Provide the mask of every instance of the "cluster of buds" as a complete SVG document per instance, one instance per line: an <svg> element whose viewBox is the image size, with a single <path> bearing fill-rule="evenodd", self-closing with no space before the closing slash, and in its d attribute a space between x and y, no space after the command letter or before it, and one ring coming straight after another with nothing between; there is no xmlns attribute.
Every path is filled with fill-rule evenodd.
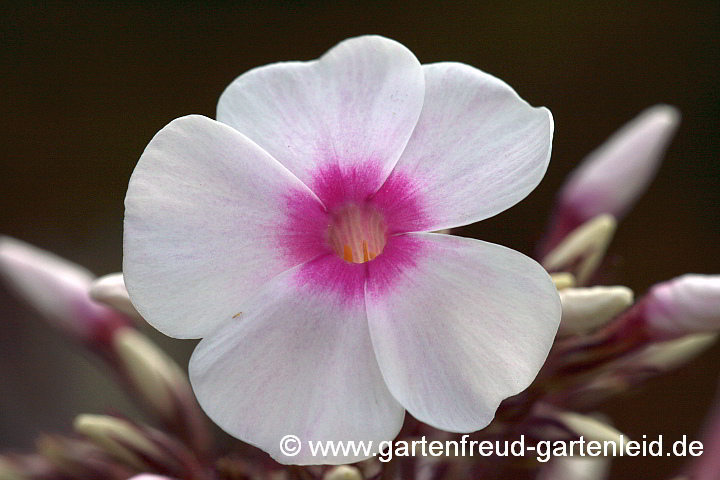
<svg viewBox="0 0 720 480"><path fill-rule="evenodd" d="M658 105L647 110L598 148L576 169L562 189L547 233L538 250L538 259L553 277L562 303L562 318L555 344L534 383L522 393L503 402L490 426L469 436L474 441L510 442L522 436L530 443L584 439L624 447L623 435L595 410L605 400L685 364L715 343L720 327L720 276L688 275L657 284L635 302L633 291L623 286L598 286L595 279L618 223L650 183L680 119L675 108ZM579 456L555 457L544 463L535 457L400 457L384 463L375 457L351 466L282 466L245 447L220 453L213 447L207 421L195 399L185 372L136 328L142 320L130 301L120 273L97 279L81 267L13 239L3 237L0 241L0 272L9 286L55 326L109 364L121 382L158 422L154 427L113 415L81 415L75 419L73 436L40 436L36 453L0 455L0 480L82 480L86 479L133 480L205 479L210 480L322 480L408 479L441 480L499 478L520 467L541 480L604 479L608 474L612 458ZM704 436L705 454L694 459L681 478L711 480L720 472L720 403L711 417ZM425 438L444 442L462 439L461 435L439 431L408 417L398 440Z"/></svg>

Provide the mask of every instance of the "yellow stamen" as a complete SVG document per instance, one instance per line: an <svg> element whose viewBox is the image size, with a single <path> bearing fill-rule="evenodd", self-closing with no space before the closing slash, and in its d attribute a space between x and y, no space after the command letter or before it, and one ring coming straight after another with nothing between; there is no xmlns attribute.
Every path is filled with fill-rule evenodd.
<svg viewBox="0 0 720 480"><path fill-rule="evenodd" d="M343 259L348 262L353 262L353 258L352 251L349 245L345 244L347 245L344 245Z"/></svg>
<svg viewBox="0 0 720 480"><path fill-rule="evenodd" d="M364 262L368 262L370 259L370 255L368 251L368 245L366 241L363 241L363 254Z"/></svg>

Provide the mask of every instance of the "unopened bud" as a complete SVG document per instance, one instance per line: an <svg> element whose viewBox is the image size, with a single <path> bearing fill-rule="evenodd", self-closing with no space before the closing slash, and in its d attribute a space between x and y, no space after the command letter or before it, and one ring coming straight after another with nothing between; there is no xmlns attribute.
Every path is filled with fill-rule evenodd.
<svg viewBox="0 0 720 480"><path fill-rule="evenodd" d="M584 383L557 393L554 401L572 408L590 408L613 396L623 392L650 379L678 368L686 364L713 345L717 339L718 334L712 333L693 334L672 340L650 344L637 350L603 364L588 383Z"/></svg>
<svg viewBox="0 0 720 480"><path fill-rule="evenodd" d="M613 318L632 304L633 300L633 292L626 287L621 286L603 287L598 286L590 288L569 288L559 291L562 307L562 316L558 333L561 335L586 334L606 324Z"/></svg>
<svg viewBox="0 0 720 480"><path fill-rule="evenodd" d="M672 335L703 332L714 332L720 330L720 275L698 275L688 274L654 286L644 299L644 313L648 325L657 330Z"/></svg>
<svg viewBox="0 0 720 480"><path fill-rule="evenodd" d="M89 271L73 263L23 242L9 237L0 237L0 274L19 297L26 301L50 322L73 337L95 346L103 345L113 330L130 323L127 317L116 311L92 300L89 295L89 287L94 277Z"/></svg>
<svg viewBox="0 0 720 480"><path fill-rule="evenodd" d="M146 463L145 458L161 458L163 453L144 433L133 424L125 420L111 416L82 414L75 419L74 428L77 432L86 436L112 456L139 470L149 470L151 466Z"/></svg>
<svg viewBox="0 0 720 480"><path fill-rule="evenodd" d="M81 479L90 478L97 480L114 480L128 477L133 471L115 461L103 450L91 442L52 435L41 435L36 442L37 451L64 477Z"/></svg>
<svg viewBox="0 0 720 480"><path fill-rule="evenodd" d="M615 368L630 369L662 373L673 370L685 364L702 353L715 343L718 337L718 333L700 333L688 335L672 340L652 344L638 351L609 364L607 368Z"/></svg>
<svg viewBox="0 0 720 480"><path fill-rule="evenodd" d="M550 274L552 280L557 290L562 290L568 288L574 287L576 284L576 280L574 276L570 273L566 272L559 272Z"/></svg>
<svg viewBox="0 0 720 480"><path fill-rule="evenodd" d="M129 480L175 480L169 477L156 475L152 474L145 473L137 475L136 475L130 478Z"/></svg>
<svg viewBox="0 0 720 480"><path fill-rule="evenodd" d="M702 430L701 446L703 450L701 455L693 458L685 473L688 479L697 480L717 480L720 469L720 392L718 392L713 406L710 411L709 415L705 420Z"/></svg>
<svg viewBox="0 0 720 480"><path fill-rule="evenodd" d="M92 282L89 289L91 297L95 300L108 305L122 312L135 319L142 319L142 318L131 302L124 281L122 273L115 273L100 277Z"/></svg>
<svg viewBox="0 0 720 480"><path fill-rule="evenodd" d="M342 465L334 467L330 470L323 476L323 480L363 480L363 476L360 470L355 467L350 466L346 465Z"/></svg>
<svg viewBox="0 0 720 480"><path fill-rule="evenodd" d="M600 214L607 213L621 219L644 192L654 177L668 145L676 130L680 120L680 113L675 107L664 105L657 105L647 109L613 135L601 146L589 154L583 162L570 176L560 193L560 203L566 208L571 208L579 214L580 218L586 220Z"/></svg>
<svg viewBox="0 0 720 480"><path fill-rule="evenodd" d="M538 473L537 480L603 480L607 478L610 470L611 457L595 457L591 458L574 456L575 457L555 457L542 467Z"/></svg>
<svg viewBox="0 0 720 480"><path fill-rule="evenodd" d="M4 459L0 456L0 480L30 480L30 478L26 476L22 473L20 469L16 468L11 462Z"/></svg>
<svg viewBox="0 0 720 480"><path fill-rule="evenodd" d="M546 439L552 440L556 439L560 440L567 439L568 435L577 438L582 437L586 442L595 441L604 446L605 442L614 443L618 454L620 455L628 439L619 431L606 423L591 416L558 409L547 404L541 403L534 406L533 415L536 419L547 419L552 420L552 426L544 429L542 436ZM562 430L556 428L562 426ZM551 429L557 429L555 433Z"/></svg>
<svg viewBox="0 0 720 480"><path fill-rule="evenodd" d="M543 254L553 248L578 226L601 214L609 214L618 219L622 218L646 189L656 173L667 146L679 124L680 114L676 108L666 105L657 105L647 109L611 137L601 146L589 154L583 162L571 174L560 191L549 229L541 244L540 253Z"/></svg>
<svg viewBox="0 0 720 480"><path fill-rule="evenodd" d="M49 464L47 460L40 455L34 454L26 454L22 455L16 454L9 454L0 456L0 480L47 480L60 478L64 478Z"/></svg>
<svg viewBox="0 0 720 480"><path fill-rule="evenodd" d="M134 328L124 328L117 331L113 338L113 344L121 371L132 386L161 419L177 433L185 438L197 452L206 452L210 447L210 435L206 427L204 417L196 401L188 379L177 363L145 336Z"/></svg>
<svg viewBox="0 0 720 480"><path fill-rule="evenodd" d="M111 456L140 471L151 471L172 477L206 480L212 477L209 471L187 447L176 438L162 431L123 418L99 415L79 415L75 421L75 430L89 438Z"/></svg>
<svg viewBox="0 0 720 480"><path fill-rule="evenodd" d="M612 215L599 215L580 226L569 234L565 239L543 258L541 264L550 272L560 271L573 273L579 285L583 285L590 277L603 259L608 246L614 235L617 223Z"/></svg>

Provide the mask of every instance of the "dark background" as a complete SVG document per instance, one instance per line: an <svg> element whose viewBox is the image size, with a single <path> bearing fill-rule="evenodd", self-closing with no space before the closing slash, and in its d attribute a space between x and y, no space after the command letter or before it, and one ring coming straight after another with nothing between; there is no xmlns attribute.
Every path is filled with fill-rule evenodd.
<svg viewBox="0 0 720 480"><path fill-rule="evenodd" d="M213 117L217 98L229 82L249 68L277 61L313 59L344 38L367 33L379 33L404 43L423 63L452 60L470 64L504 79L532 104L548 106L556 119L553 157L546 179L527 199L506 213L458 232L530 253L565 175L587 153L644 108L662 101L681 108L683 122L653 185L621 225L610 251L619 266L614 282L629 285L639 295L655 282L686 273L720 273L720 169L718 123L720 6L715 2L692 2L636 4L564 1L504 3L442 2L236 2L156 2L79 2L65 4L12 2L0 6L0 231L56 252L102 274L120 270L124 194L130 173L150 137L173 118L195 112ZM0 286L0 449L28 450L39 431L68 432L73 414L104 411L109 407L132 413L130 404L93 361L57 335ZM602 409L634 440L663 434L668 442L686 435L695 438L714 394L720 369L720 345L691 365L627 397L611 401ZM677 458L617 459L613 479L668 478L685 461ZM154 336L185 365L193 344Z"/></svg>

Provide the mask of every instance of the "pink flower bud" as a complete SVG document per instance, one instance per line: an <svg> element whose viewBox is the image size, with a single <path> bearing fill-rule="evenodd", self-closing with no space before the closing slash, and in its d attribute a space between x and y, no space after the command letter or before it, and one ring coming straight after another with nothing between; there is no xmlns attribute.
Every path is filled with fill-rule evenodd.
<svg viewBox="0 0 720 480"><path fill-rule="evenodd" d="M202 480L209 478L207 467L201 464L195 455L183 444L174 437L154 428L119 417L103 415L82 414L75 418L74 427L79 434L83 435L116 460L139 471L152 471L172 476Z"/></svg>
<svg viewBox="0 0 720 480"><path fill-rule="evenodd" d="M698 275L688 274L654 286L644 300L645 306L644 312L647 324L653 329L673 335L704 332L712 332L720 330L720 275Z"/></svg>
<svg viewBox="0 0 720 480"><path fill-rule="evenodd" d="M175 480L168 477L151 474L144 473L132 477L128 480Z"/></svg>
<svg viewBox="0 0 720 480"><path fill-rule="evenodd" d="M602 480L608 478L610 467L611 457L579 457L560 457L552 458L549 463L543 465L536 478L539 480Z"/></svg>
<svg viewBox="0 0 720 480"><path fill-rule="evenodd" d="M570 175L560 192L550 228L542 249L542 254L549 250L579 225L600 214L609 214L620 220L629 211L637 200L645 191L655 175L668 145L678 126L681 115L676 108L668 105L657 105L647 109L613 135L597 149L591 152L581 164Z"/></svg>
<svg viewBox="0 0 720 480"><path fill-rule="evenodd" d="M687 478L695 480L716 480L720 471L720 397L716 397L716 399L709 416L706 420L703 428L702 439L703 451L702 455L694 458L689 466Z"/></svg>
<svg viewBox="0 0 720 480"><path fill-rule="evenodd" d="M89 295L89 287L95 276L80 266L21 241L8 237L0 237L0 275L17 295L31 305L50 322L73 337L96 347L100 347L108 342L111 333L117 328L131 323L127 317L119 312L92 300Z"/></svg>

